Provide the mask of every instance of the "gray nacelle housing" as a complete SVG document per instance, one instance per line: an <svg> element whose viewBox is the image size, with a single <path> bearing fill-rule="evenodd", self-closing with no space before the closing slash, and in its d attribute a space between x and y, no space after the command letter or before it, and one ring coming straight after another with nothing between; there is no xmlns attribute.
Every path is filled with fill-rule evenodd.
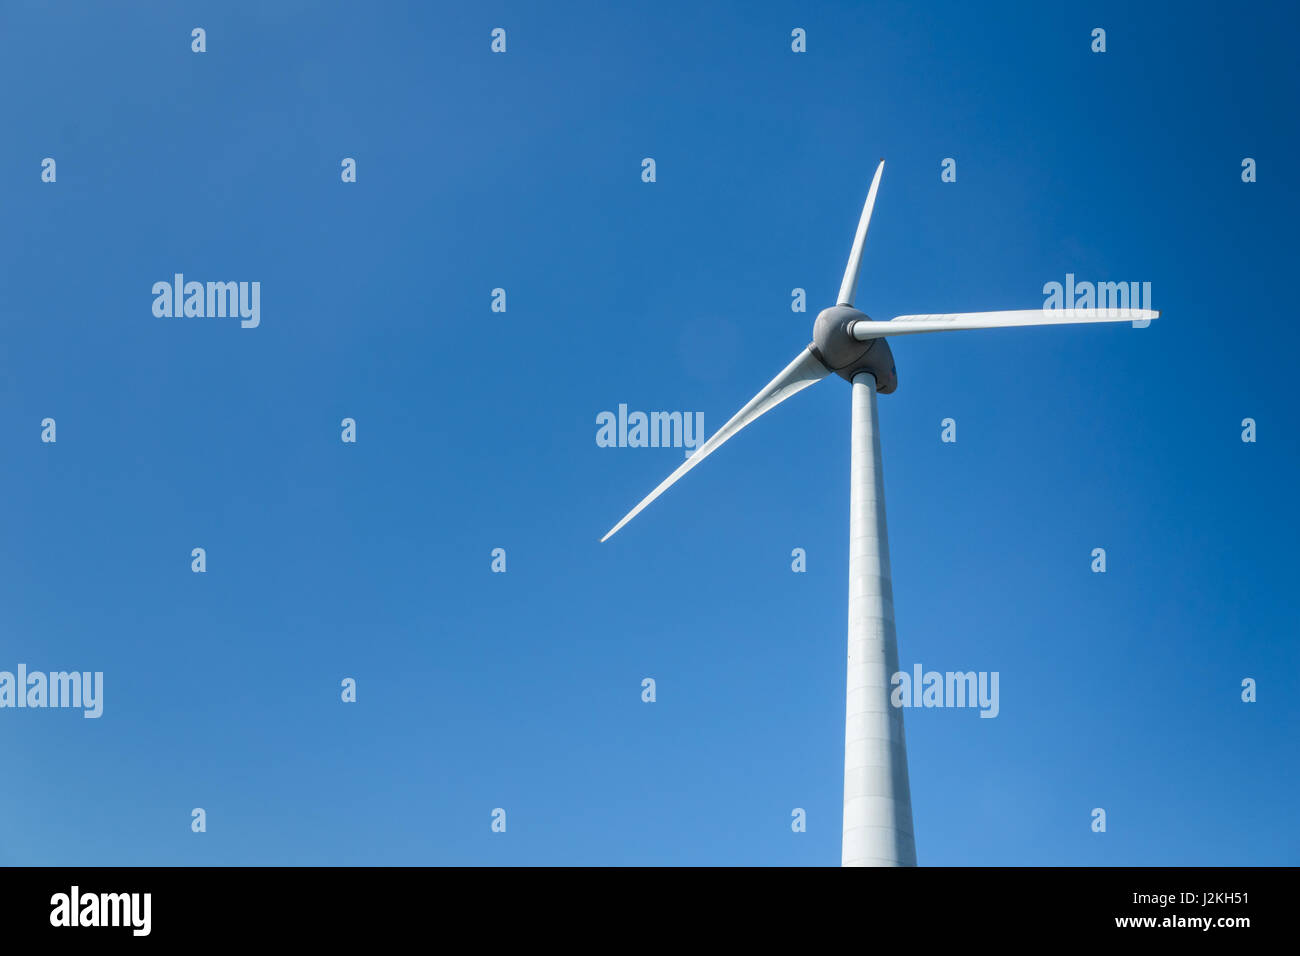
<svg viewBox="0 0 1300 956"><path fill-rule="evenodd" d="M860 342L849 333L849 326L856 321L871 321L867 315L849 306L838 305L822 311L815 320L812 347L815 355L827 368L849 381L860 371L870 372L876 379L878 393L890 394L898 387L894 357L886 339L882 337Z"/></svg>

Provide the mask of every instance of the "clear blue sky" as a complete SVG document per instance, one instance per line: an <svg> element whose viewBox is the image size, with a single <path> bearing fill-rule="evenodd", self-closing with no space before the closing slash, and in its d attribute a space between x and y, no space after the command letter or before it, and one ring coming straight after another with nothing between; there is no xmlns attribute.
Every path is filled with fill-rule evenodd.
<svg viewBox="0 0 1300 956"><path fill-rule="evenodd" d="M54 710L0 710L0 864L836 864L840 860L850 389L834 378L789 402L736 439L604 546L597 538L682 460L680 450L597 448L596 415L614 409L702 411L711 432L808 343L815 312L833 302L874 163L887 158L857 301L871 315L1038 307L1049 280L1149 280L1164 318L1150 325L953 333L896 340L899 390L879 403L902 666L1000 672L1000 714L914 709L906 713L918 857L922 864L1297 864L1296 376L1296 15L1292 6L864 4L587 4L13 3L0 10L0 216L0 669L104 671L104 717ZM193 279L260 281L262 323L153 317L151 286L178 271ZM507 28L507 54L489 53L491 28ZM357 159L358 183L340 183L341 158ZM489 311L492 288L507 288L507 315ZM1258 680L1258 703L1240 702L1242 678ZM808 290L809 312L791 313L792 288ZM207 810L208 833L190 832L191 808ZM1107 809L1108 832L1090 832L1091 808ZM792 28L807 29L808 53L790 52ZM942 158L957 159L958 182L940 183ZM944 417L958 421L957 444L939 442ZM207 573L191 573L191 548L207 549ZM1090 573L1094 547L1107 549L1108 573ZM1242 158L1258 160L1258 183L1241 182ZM342 418L357 420L358 443L340 442ZM359 681L355 706L338 699L347 676ZM1107 53L1090 52L1092 28L1107 29ZM57 183L40 182L42 158L57 159ZM657 183L641 182L641 158L657 159ZM207 29L207 53L190 52L193 27ZM39 440L44 417L57 419L57 444ZM657 679L658 701L641 702L641 678ZM1258 442L1240 441L1242 418L1258 421ZM507 833L490 832L494 807L507 809ZM807 549L808 572L791 573L794 547ZM495 547L507 549L507 573L489 571ZM790 831L794 807L807 810L807 833Z"/></svg>

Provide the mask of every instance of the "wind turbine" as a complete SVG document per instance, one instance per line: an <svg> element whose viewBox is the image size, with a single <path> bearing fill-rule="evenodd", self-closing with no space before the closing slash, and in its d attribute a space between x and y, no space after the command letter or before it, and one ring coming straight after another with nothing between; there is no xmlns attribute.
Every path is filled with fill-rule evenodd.
<svg viewBox="0 0 1300 956"><path fill-rule="evenodd" d="M891 677L899 670L886 525L876 393L892 394L898 383L888 337L954 330L1158 319L1159 311L1143 309L1044 309L898 316L888 321L874 321L853 306L863 250L884 166L883 158L876 170L861 215L836 304L816 316L811 344L601 539L608 540L655 499L747 425L798 392L835 373L852 383L848 635L842 865L915 865L916 858L902 711L890 705Z"/></svg>

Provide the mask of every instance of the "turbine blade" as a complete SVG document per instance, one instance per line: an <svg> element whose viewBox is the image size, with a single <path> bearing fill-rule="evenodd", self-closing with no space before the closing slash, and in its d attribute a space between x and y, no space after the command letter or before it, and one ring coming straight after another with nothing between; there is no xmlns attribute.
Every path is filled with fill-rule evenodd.
<svg viewBox="0 0 1300 956"><path fill-rule="evenodd" d="M941 331L994 328L1149 320L1161 317L1159 311L1146 309L1039 309L968 313L900 315L886 322L860 321L854 323L851 330L854 338L860 341L883 337Z"/></svg>
<svg viewBox="0 0 1300 956"><path fill-rule="evenodd" d="M747 425L798 392L827 376L830 372L807 347L802 353L672 473L626 515L601 539L602 543L611 537L680 478Z"/></svg>
<svg viewBox="0 0 1300 956"><path fill-rule="evenodd" d="M881 159L873 178L861 216L837 301L839 305L853 306L864 246L885 161Z"/></svg>

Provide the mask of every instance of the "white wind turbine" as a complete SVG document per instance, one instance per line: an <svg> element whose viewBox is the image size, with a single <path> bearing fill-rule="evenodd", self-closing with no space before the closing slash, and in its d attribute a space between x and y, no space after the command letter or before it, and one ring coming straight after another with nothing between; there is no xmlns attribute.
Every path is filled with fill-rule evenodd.
<svg viewBox="0 0 1300 956"><path fill-rule="evenodd" d="M881 448L878 432L876 393L893 393L898 381L888 337L937 331L1157 319L1158 311L1139 309L1044 309L898 316L888 321L874 321L853 306L864 245L884 165L882 159L871 182L835 307L823 310L815 320L812 343L691 456L600 539L606 541L680 478L748 424L793 395L834 372L852 383L848 640L842 865L915 865L916 859L902 712L890 704L891 676L899 671L884 504Z"/></svg>

